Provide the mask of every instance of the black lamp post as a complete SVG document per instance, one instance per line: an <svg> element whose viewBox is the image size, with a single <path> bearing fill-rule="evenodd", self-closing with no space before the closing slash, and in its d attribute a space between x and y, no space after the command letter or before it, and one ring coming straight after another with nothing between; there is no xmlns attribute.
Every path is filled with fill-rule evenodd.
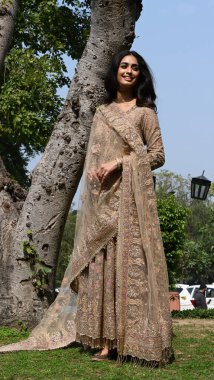
<svg viewBox="0 0 214 380"><path fill-rule="evenodd" d="M207 196L211 183L211 181L207 179L204 175L204 170L201 176L192 178L191 183L191 198L202 200L205 200Z"/></svg>

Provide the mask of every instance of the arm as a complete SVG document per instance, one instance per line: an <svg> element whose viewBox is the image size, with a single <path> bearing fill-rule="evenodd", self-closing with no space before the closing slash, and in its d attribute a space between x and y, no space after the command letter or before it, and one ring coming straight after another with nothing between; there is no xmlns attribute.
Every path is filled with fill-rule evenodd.
<svg viewBox="0 0 214 380"><path fill-rule="evenodd" d="M148 108L145 107L144 110L142 120L142 131L144 144L147 146L147 152L149 160L151 167L152 170L160 167L164 164L165 160L164 150L162 138L158 120L156 113L152 109Z"/></svg>
<svg viewBox="0 0 214 380"><path fill-rule="evenodd" d="M201 306L203 309L207 309L208 308L207 305L205 295L201 294L200 300Z"/></svg>
<svg viewBox="0 0 214 380"><path fill-rule="evenodd" d="M90 137L89 148L91 154L90 163L91 163L90 168L88 172L88 179L91 181L96 180L102 183L108 175L112 172L116 170L120 170L122 167L122 158L117 158L114 160L108 162L102 163L102 165L98 164L100 155L102 157L102 142L103 138L102 137L103 133L102 116L100 120L100 113L99 106L94 116L92 128L92 132Z"/></svg>

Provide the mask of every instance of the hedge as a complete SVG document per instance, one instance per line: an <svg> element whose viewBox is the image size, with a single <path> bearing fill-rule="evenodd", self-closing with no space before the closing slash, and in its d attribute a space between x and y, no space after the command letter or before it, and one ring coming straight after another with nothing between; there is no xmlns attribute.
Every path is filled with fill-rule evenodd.
<svg viewBox="0 0 214 380"><path fill-rule="evenodd" d="M214 309L206 309L208 310L202 309L189 309L187 310L179 311L175 311L175 310L171 312L173 318L199 318L197 319L203 318L210 319L214 319Z"/></svg>

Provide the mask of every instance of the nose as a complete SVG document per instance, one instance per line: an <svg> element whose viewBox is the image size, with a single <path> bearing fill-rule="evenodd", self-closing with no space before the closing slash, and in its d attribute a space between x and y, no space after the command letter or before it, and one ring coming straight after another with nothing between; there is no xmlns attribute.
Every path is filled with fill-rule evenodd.
<svg viewBox="0 0 214 380"><path fill-rule="evenodd" d="M131 73L132 70L130 65L128 65L126 69L127 74L128 73Z"/></svg>

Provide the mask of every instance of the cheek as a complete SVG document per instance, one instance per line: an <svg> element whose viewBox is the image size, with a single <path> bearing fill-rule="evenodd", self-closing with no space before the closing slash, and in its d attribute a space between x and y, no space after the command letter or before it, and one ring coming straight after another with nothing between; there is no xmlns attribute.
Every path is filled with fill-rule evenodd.
<svg viewBox="0 0 214 380"><path fill-rule="evenodd" d="M136 84L138 80L139 76L139 74L136 74L134 77L134 84Z"/></svg>
<svg viewBox="0 0 214 380"><path fill-rule="evenodd" d="M117 80L119 83L122 79L122 74L121 70L118 70L117 76Z"/></svg>
<svg viewBox="0 0 214 380"><path fill-rule="evenodd" d="M122 73L122 70L120 69L118 69L117 76L117 78L121 77Z"/></svg>

